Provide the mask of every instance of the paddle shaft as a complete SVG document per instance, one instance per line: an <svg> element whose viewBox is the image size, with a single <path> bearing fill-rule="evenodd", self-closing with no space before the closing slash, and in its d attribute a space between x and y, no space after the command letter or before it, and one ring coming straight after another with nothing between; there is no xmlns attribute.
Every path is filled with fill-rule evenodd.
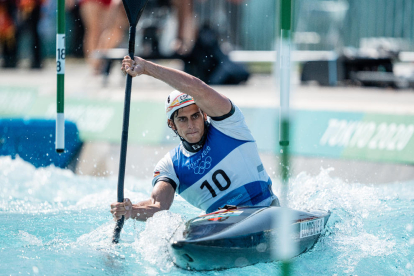
<svg viewBox="0 0 414 276"><path fill-rule="evenodd" d="M126 161L127 152L128 134L129 127L130 107L131 92L132 82L132 77L128 74L127 76L125 94L122 135L121 142L120 158L118 179L117 194L117 198L118 202L124 202L124 184ZM135 42L136 26L132 24L129 29L129 46L128 51L130 58L134 59ZM118 220L115 228L112 243L119 243L120 233L124 224L125 219L124 215L120 220Z"/></svg>

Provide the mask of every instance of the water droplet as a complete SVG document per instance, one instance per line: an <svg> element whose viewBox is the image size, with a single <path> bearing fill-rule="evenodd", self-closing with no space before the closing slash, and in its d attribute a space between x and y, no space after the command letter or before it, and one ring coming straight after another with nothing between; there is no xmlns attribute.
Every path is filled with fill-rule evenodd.
<svg viewBox="0 0 414 276"><path fill-rule="evenodd" d="M240 257L236 259L235 262L235 266L237 267L241 267L245 266L249 264L249 262L246 258L242 257Z"/></svg>
<svg viewBox="0 0 414 276"><path fill-rule="evenodd" d="M267 248L267 245L265 243L261 243L256 246L256 250L259 252L265 252Z"/></svg>

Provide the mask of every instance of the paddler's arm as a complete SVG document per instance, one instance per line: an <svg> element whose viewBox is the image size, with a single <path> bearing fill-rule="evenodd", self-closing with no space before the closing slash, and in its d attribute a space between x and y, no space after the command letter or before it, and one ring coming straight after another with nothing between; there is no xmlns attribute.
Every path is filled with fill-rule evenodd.
<svg viewBox="0 0 414 276"><path fill-rule="evenodd" d="M191 95L194 99L196 103L205 113L211 117L219 117L229 113L232 107L228 98L221 94L199 79L182 71L170 68L153 63L138 57L135 57L133 62L129 56L125 56L123 61L121 70L129 74L133 77L143 74L149 75L166 83L181 92Z"/></svg>
<svg viewBox="0 0 414 276"><path fill-rule="evenodd" d="M111 204L111 212L116 222L118 220L124 215L126 219L132 218L137 220L144 221L153 216L156 212L169 209L173 201L175 192L173 187L168 183L163 181L159 181L155 186L152 192L150 199L140 202L136 204L132 204L130 200L126 198L123 203L115 203Z"/></svg>

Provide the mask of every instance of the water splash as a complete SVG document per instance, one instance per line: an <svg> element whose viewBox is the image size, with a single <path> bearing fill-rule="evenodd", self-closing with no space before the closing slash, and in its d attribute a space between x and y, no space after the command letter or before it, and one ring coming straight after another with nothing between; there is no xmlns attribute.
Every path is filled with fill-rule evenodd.
<svg viewBox="0 0 414 276"><path fill-rule="evenodd" d="M116 178L99 178L75 175L70 171L52 167L38 169L18 158L0 157L0 260L0 274L32 274L34 266L39 274L53 274L64 269L60 264L82 274L105 275L158 275L162 274L177 275L259 275L276 274L281 271L278 263L259 264L248 267L209 273L188 272L174 267L167 253L167 240L178 226L201 212L177 196L170 211L159 212L145 223L128 220L121 234L121 242L117 245L110 244L114 223L109 212L109 204L116 200ZM294 258L294 273L298 275L332 274L343 275L351 274L366 275L412 275L414 255L414 204L414 182L388 184L375 186L358 183L352 183L330 176L331 169L323 169L316 177L303 172L290 181L289 206L296 209L320 209L333 211L326 230L320 240L311 251ZM149 180L127 177L125 181L125 195L135 202L148 198L152 188Z"/></svg>
<svg viewBox="0 0 414 276"><path fill-rule="evenodd" d="M143 259L149 263L159 268L163 272L169 272L174 265L171 258L168 253L168 242L175 230L184 224L185 220L181 215L173 213L169 211L162 211L157 213L151 218L147 220L145 229L140 234L133 246L137 252L140 252Z"/></svg>
<svg viewBox="0 0 414 276"><path fill-rule="evenodd" d="M17 232L20 234L18 234L23 243L30 246L30 245L37 246L43 246L43 244L42 240L33 235L30 234L24 231L20 230Z"/></svg>
<svg viewBox="0 0 414 276"><path fill-rule="evenodd" d="M80 176L76 175L71 171L58 168L52 166L37 169L32 165L24 161L18 157L14 160L9 157L0 157L0 183L2 183L0 190L0 212L17 213L25 213L54 212L68 210L78 210L95 208L99 209L108 208L109 203L116 200L116 194L117 180L115 176L106 178L102 177ZM146 197L151 186L148 181L138 180L128 176L125 180L125 193L133 200L142 200Z"/></svg>
<svg viewBox="0 0 414 276"><path fill-rule="evenodd" d="M322 169L319 175L313 177L305 173L301 173L295 178L291 180L290 190L288 195L289 203L289 207L296 209L306 209L310 210L314 209L331 210L332 214L327 226L327 232L321 239L320 243L334 249L336 257L335 263L337 268L343 268L342 273L354 273L356 268L360 262L364 262L374 257L387 257L397 252L397 245L396 238L392 232L385 232L380 228L377 229L371 226L371 221L378 221L378 217L393 213L393 208L389 207L387 203L391 202L390 198L399 198L396 194L391 195L380 186L376 187L372 185L365 185L357 183L349 183L337 178L331 178L329 174L334 169L330 168L328 169Z"/></svg>

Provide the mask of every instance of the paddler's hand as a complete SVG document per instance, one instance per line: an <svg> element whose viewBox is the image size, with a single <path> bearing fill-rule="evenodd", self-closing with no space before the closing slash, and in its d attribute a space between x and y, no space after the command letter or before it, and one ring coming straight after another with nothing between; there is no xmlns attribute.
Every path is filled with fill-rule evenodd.
<svg viewBox="0 0 414 276"><path fill-rule="evenodd" d="M144 66L145 62L146 61L138 57L134 57L134 60L131 59L130 56L125 56L122 62L122 65L121 70L125 76L127 73L133 77L134 77L138 76L144 73L144 69L146 68Z"/></svg>
<svg viewBox="0 0 414 276"><path fill-rule="evenodd" d="M118 221L124 214L125 218L125 219L129 219L131 216L132 206L132 202L127 198L125 198L123 203L116 202L111 204L111 212L113 216L115 221Z"/></svg>

